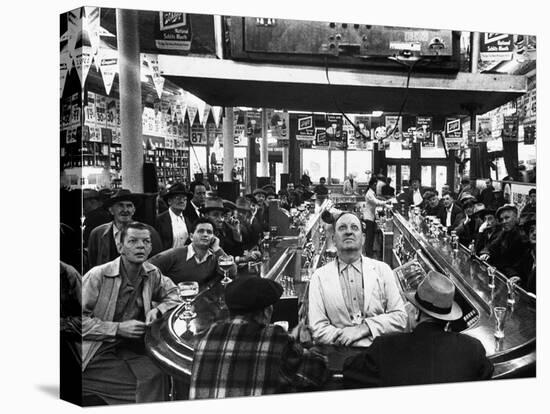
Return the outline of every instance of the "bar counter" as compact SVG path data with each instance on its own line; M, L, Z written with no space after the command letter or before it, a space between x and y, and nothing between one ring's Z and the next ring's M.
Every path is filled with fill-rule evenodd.
M507 279L503 274L496 272L494 290L488 287L487 265L471 257L462 245L458 252L453 252L445 242L428 237L423 231L417 231L404 216L396 212L391 220L377 224L383 236L384 259L393 269L402 292L409 288L400 270L404 262L414 259L423 267L424 271L437 270L451 278L457 287L455 299L463 310L463 318L450 324L450 329L480 339L495 367L493 379L535 376L536 298L516 286L516 303L512 306L507 303L508 292ZM307 276L327 259L325 252L327 241L319 218L322 211L332 205L329 199L310 217L306 226L308 231L305 238L298 236L279 237L269 245L269 257L262 262L259 275L279 281L286 288L283 296L275 308L272 321L287 321L290 331L298 322L298 310L303 301L307 302ZM194 303L197 316L190 324L190 331L186 331L187 325L179 316L182 310L181 305L150 326L146 334L146 345L153 358L171 375L178 378L188 378L191 371L194 344L212 323L229 316L223 300L223 288L219 282L221 278L202 288ZM325 386L326 390L342 388L342 367L345 359L360 352L364 348L315 345L316 349L328 356L331 379ZM505 338L498 340L494 337L495 322L492 313L493 306L507 306ZM246 268L240 268L237 276L249 273Z

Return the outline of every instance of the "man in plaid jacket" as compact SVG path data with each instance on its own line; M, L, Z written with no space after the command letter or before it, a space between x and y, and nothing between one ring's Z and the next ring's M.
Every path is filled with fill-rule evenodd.
M274 304L280 297L283 291L281 285L271 280L254 277L238 279L227 286L225 294L226 303L231 315L229 319L214 324L196 346L194 357L190 388L190 399L217 398L260 395L311 390L318 389L328 378L328 369L326 357L304 349L278 325L269 324Z

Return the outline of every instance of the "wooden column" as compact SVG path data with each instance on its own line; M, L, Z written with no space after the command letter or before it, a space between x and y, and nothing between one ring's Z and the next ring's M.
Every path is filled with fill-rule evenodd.
M234 164L234 141L233 134L234 116L234 112L233 107L225 107L225 115L223 119L223 152L224 156L223 163L224 161L223 174L223 181L227 182L232 181L232 171Z

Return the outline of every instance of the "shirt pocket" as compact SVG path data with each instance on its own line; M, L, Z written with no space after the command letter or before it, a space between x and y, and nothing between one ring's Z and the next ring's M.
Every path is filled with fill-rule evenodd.
M386 313L388 301L383 286L383 282L378 277L376 282L371 293L370 292L371 297L367 311L367 316L373 316L381 314Z

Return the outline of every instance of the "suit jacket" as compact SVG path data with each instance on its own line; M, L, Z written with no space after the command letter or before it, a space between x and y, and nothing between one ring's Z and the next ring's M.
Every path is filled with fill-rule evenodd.
M349 358L345 361L343 372L345 385L349 388L387 386L412 385L481 380L486 380L491 377L493 370L493 364L486 356L486 352L480 341L465 334L453 332L445 332L440 325L432 322L423 322L411 333L401 333L378 337L369 348L357 356Z
M183 214L189 221L192 225L199 217L199 213L198 215L190 200L187 204Z
M172 222L170 214L168 210L156 216L155 227L160 237L162 245L162 250L166 250L173 247L174 240L173 237ZM184 216L185 223L187 227L189 234L191 233L191 223L188 217ZM190 239L186 243L187 245Z
M529 249L529 245L526 239L521 232L518 226L508 232L500 231L494 239L486 245L481 252L481 254L490 254L489 262L508 277L515 276L520 276L524 281L526 278L525 269L522 265L521 260Z
M90 235L88 243L88 262L90 268L106 263L113 260L119 256L113 234L113 222L109 222L101 225L95 228ZM150 231L151 236L152 248L150 256L152 256L163 250L162 249L162 244L159 236L157 232L153 227L146 225Z
M464 213L462 209L455 203L453 203L453 206L451 212L451 225L448 229L450 232L450 230L454 230L457 225L462 221L464 217ZM442 224L446 227L446 221L447 211L445 207L444 207L441 213L440 219Z
M355 342L353 346L369 346L374 338L390 332L399 332L404 330L407 322L407 314L392 269L385 263L362 256L363 269L364 305L365 322L370 329L372 335ZM313 338L317 343L332 344L339 328L353 326L350 316L345 304L339 280L337 259L318 269L313 275L309 285L309 324L313 333Z
M352 194L358 192L358 183L356 179L353 180L353 184L349 179L346 179L343 184L343 194Z

